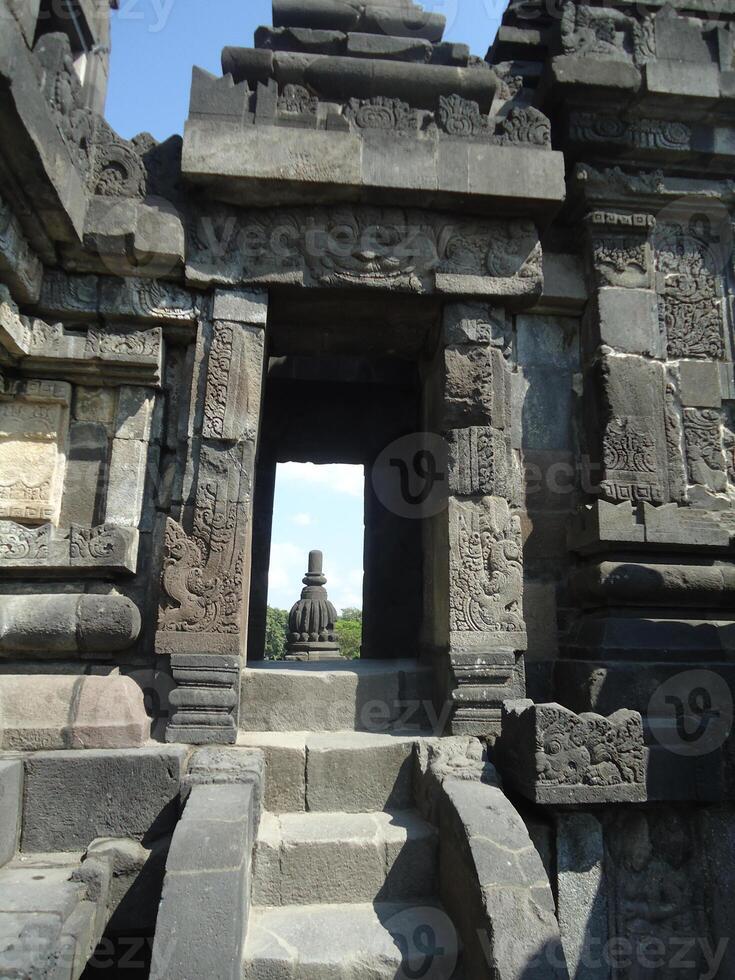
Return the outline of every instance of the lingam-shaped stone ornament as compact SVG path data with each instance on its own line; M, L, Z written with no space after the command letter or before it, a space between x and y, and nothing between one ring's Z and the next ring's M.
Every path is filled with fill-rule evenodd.
M308 570L302 581L305 586L298 601L292 608L289 615L288 659L299 660L326 660L340 658L340 649L334 627L337 611L329 599L325 588L326 578L323 572L323 555L321 551L315 550L309 552Z

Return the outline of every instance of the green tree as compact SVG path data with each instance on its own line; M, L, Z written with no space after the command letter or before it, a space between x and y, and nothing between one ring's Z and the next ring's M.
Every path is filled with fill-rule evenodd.
M345 607L342 611L338 619L349 621L355 621L362 622L362 610L355 607Z
M340 617L335 624L335 630L340 647L340 651L342 656L348 659L357 659L360 655L360 651L362 635L362 625L361 620L355 619L345 619Z
M288 630L288 611L267 606L265 653L266 659L283 659L286 649Z

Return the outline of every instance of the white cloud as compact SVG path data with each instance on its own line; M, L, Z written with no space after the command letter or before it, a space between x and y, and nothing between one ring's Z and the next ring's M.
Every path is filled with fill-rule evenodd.
M298 513L291 515L290 520L292 523L298 526L306 527L314 525L316 522L313 516L308 513Z
M361 498L364 492L364 470L362 466L346 464L327 464L321 465L310 463L303 463L287 462L278 466L278 475L281 479L315 485L328 489L333 492Z
M275 592L283 590L293 590L293 601L297 599L301 585L301 580L306 570L307 557L302 549L290 543L273 543L271 547L269 573L269 595Z

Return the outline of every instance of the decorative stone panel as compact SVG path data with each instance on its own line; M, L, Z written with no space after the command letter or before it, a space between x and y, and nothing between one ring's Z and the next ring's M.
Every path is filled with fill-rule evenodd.
M0 395L0 518L36 523L58 523L65 468L71 389L70 385L59 382L30 380L17 383Z
M646 759L641 716L638 712L621 710L607 718L591 713L578 715L558 704L536 704L526 700L504 702L499 753L503 762L503 772L517 790L537 804L579 804L642 801L646 799Z

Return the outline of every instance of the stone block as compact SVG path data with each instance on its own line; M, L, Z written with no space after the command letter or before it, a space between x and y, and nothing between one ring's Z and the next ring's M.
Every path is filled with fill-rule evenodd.
M179 790L188 751L185 747L150 747L152 748L39 752L25 758L25 800L21 846L24 851L71 851L85 849L93 839L105 836L126 837L160 836L171 830L179 817Z
M144 745L150 734L150 720L146 714L143 691L132 679L117 674L81 676L71 674L13 675L0 675L0 745L3 749L27 751L62 749L134 748Z
M722 396L720 380L720 365L714 362L706 361L683 360L679 362L680 394L682 404L687 407L719 408L722 402Z
M6 285L0 284L0 342L7 353L14 357L25 356L28 352L28 329L26 319L20 315L19 311Z
M306 740L306 808L311 811L342 811L351 813L387 809L405 809L411 806L412 793L411 780L414 740L393 736L345 732L332 735L311 735Z
M687 63L680 60L657 59L645 65L645 80L648 93L659 95L678 96L709 101L718 99L720 94L719 71L717 65L692 62Z
M657 298L655 291L620 287L603 287L597 295L598 320L587 323L590 331L588 350L592 353L601 343L623 352L659 357L664 357L663 342L659 325Z
M639 802L646 800L646 752L640 713L623 709L607 718L592 713L579 715L558 704L535 704L528 700L503 702L502 731L497 750L501 773L517 791L538 804L578 804L616 802Z
M518 363L521 368L557 369L566 373L578 371L580 363L578 320L566 317L519 314L516 320L517 330L517 351Z
M0 761L0 868L12 859L16 852L20 838L23 801L23 762L19 760ZM4 714L0 709L0 725Z
M609 977L608 966L602 955L608 940L608 904L604 876L605 851L601 824L594 815L586 813L570 813L556 815L557 893L557 904L562 944L569 973L577 980L605 980Z
M42 264L24 236L20 225L7 204L0 195L0 272L7 281L17 302L25 304L33 304L38 300L41 290L43 274Z
M521 399L522 427L522 445L525 450L568 450L572 448L573 379L571 374L533 366L522 369L522 378L518 394Z
M430 936L429 969L437 978L452 977L458 960L459 941L455 929L443 908L436 901L408 902L348 903L299 908L254 909L243 961L244 975L254 980L286 980L297 977L301 980L337 980L345 975L345 964L349 964L350 980L390 980L426 969L427 955L424 937Z
M118 397L118 390L114 388L94 387L78 385L75 389L72 417L75 421L100 423L111 430L115 420Z
M498 429L504 426L504 374L502 368L502 355L498 355L500 361L493 359L493 352L490 346L473 346L446 347L443 355L444 393L444 424L450 428L468 425L494 424Z
M63 528L74 524L91 527L98 523L99 497L104 488L104 479L108 448L108 432L104 424L96 422L72 422L69 427L69 440L67 462L59 522Z
M105 510L105 522L126 527L137 527L140 523L145 489L149 446L145 441L127 438L117 438L113 440L108 480L108 489Z
M608 90L619 93L624 98L628 93L638 91L641 85L641 72L632 64L621 60L617 61L568 55L562 55L553 58L551 65L553 79L559 86L570 87L582 86Z
M66 461L71 385L61 382L37 380L21 381L0 399L0 513L0 518L19 519L27 523L58 523Z
M269 811L278 813L305 810L306 733L282 732L256 732L240 731L238 735L238 745L256 748L262 751L265 759L264 796L264 806Z
M446 346L481 345L505 346L510 330L508 316L504 309L491 307L484 303L454 303L446 305L443 320L443 342Z
M256 326L265 326L267 321L268 303L267 293L258 290L236 289L214 291L213 320L250 324Z
M116 439L148 442L151 434L151 427L155 402L154 394L149 388L138 386L122 386L119 390L117 408L114 425L114 435Z
M19 652L42 652L46 655L76 652L105 656L127 649L137 640L141 627L140 609L129 599L119 595L58 593L47 594L5 595L0 609L0 653Z
M274 663L246 668L242 674L240 729L248 731L335 731L370 730L385 731L402 713L400 689L401 672L406 670L407 662L398 660L389 662L350 661L304 664Z
M254 814L254 794L252 785L243 784L221 785L194 785L187 801L183 819L178 824L172 840L166 864L166 873L227 871L246 866L249 862L253 842Z
M254 871L254 902L259 905L294 905L419 898L434 894L437 837L435 829L411 812L397 813L376 812L372 813L320 813L268 815L263 822L256 847Z
M539 305L543 312L558 313L577 313L582 311L588 299L588 288L581 259L577 255L550 251L544 247L543 261L544 281L544 289Z
M227 871L166 872L157 921L150 976L152 980L163 980L172 976L225 978L232 980L240 975L241 944L245 927L247 907L245 876L240 868Z
M349 32L347 36L347 54L351 56L372 58L395 59L402 61L414 61L420 63L425 63L431 58L432 46L430 42L422 38L393 37L384 35Z

